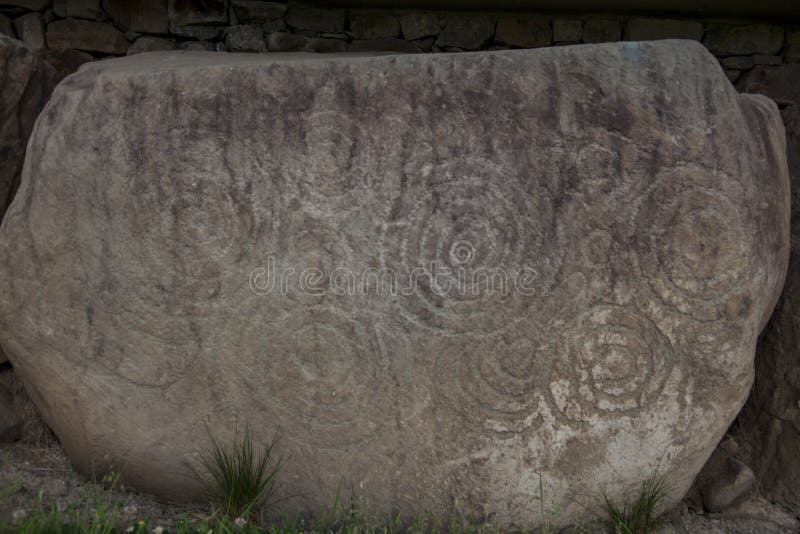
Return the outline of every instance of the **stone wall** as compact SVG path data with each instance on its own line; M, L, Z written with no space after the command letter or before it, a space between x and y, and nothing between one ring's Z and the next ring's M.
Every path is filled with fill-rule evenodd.
M534 14L367 10L322 7L294 2L285 3L248 0L101 0L0 0L0 32L15 36L32 48L45 48L58 57L50 62L67 62L66 69L93 58L169 49L263 52L291 51L330 52L456 52L470 50L487 50L615 41L681 38L702 41L719 59L729 77L734 81L756 65L774 65L800 61L800 27L794 28L779 23L651 18L624 16L538 15Z

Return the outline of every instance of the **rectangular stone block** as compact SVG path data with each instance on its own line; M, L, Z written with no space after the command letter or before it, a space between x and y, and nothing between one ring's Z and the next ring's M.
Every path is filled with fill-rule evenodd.
M51 22L47 27L47 43L50 48L72 48L89 52L121 55L125 54L130 44L121 32L115 28L112 24L75 19L64 19Z
M513 17L503 17L498 20L494 39L497 43L511 47L520 48L534 48L548 46L552 43L552 34L551 23L548 18L540 16L517 16Z
M191 25L212 25L221 24L223 25L228 23L228 6L226 0L169 0L168 7L168 13L170 25L177 27Z
M495 32L496 20L477 15L450 14L445 18L443 28L436 41L436 45L440 47L454 47L466 50L476 50L482 48L490 42Z
M434 37L438 35L441 30L440 17L436 13L416 12L404 14L400 17L401 29L404 38L408 40L414 40L427 37Z
M398 37L401 31L399 18L393 14L384 11L368 10L352 10L348 12L349 30L354 37L360 39L371 39L394 38Z
M754 64L754 60L753 56L733 56L721 59L721 64L726 68L731 69L746 70L752 68Z
M344 9L330 9L313 5L296 2L290 2L288 5L285 20L288 25L293 28L318 32L322 32L337 33L345 30L346 13Z
M267 22L282 19L286 11L286 4L275 2L252 0L233 0L231 3L231 8L240 22L245 21L252 21Z
M703 36L703 22L671 19L649 18L635 18L627 21L624 32L624 39L630 41L658 40L663 39L680 39L701 40Z
M578 43L582 40L583 32L583 22L580 20L555 18L553 21L553 41L556 43Z
M225 43L229 51L267 52L267 46L263 34L262 28L260 24L242 24L227 28Z
M784 37L783 30L780 26L767 25L761 24L736 26L738 25L710 24L707 29L703 42L713 54L722 56L733 55L749 55L756 54L775 55L782 49Z
M104 12L101 6L101 0L54 0L52 8L54 12L58 17L67 18L73 17L78 18L94 20L101 20L105 18Z
M45 30L44 23L42 17L39 13L30 13L14 19L14 26L17 36L28 48L35 49L41 49L46 47Z
M167 34L169 30L168 0L138 0L134 2L127 0L103 0L103 8L116 25L124 30L148 34Z
M582 40L586 43L596 43L615 42L621 39L620 21L616 20L588 19L584 22L583 35Z
M774 66L781 65L783 61L782 55L762 55L758 54L751 57L755 65L769 65Z

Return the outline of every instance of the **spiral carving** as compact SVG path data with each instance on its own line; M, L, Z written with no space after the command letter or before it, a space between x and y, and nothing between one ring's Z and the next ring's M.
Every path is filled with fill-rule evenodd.
M493 332L507 327L501 318L512 308L522 313L548 291L561 261L560 247L547 240L553 239L553 210L549 194L528 183L528 189L494 165L472 161L452 163L433 169L425 179L405 190L397 200L394 212L405 214L402 219L391 221L385 225L380 244L382 268L397 273L400 287L408 290L399 297L406 318L416 324L448 333ZM526 291L519 291L520 276L526 285ZM504 314L496 313L502 307Z
M543 401L541 382L546 373L547 357L538 340L530 335L543 330L532 325L515 324L515 336L492 335L470 340L455 346L450 342L437 359L437 375L457 378L457 384L450 384L443 389L445 401L454 412L458 413L464 423L499 434L523 432L536 429L541 423L541 409Z
M741 218L747 213L745 207L733 204L729 192L739 190L740 186L731 178L715 177L709 173L693 169L680 169L658 177L646 195L642 195L635 217L637 259L641 270L655 293L663 302L682 313L695 315L703 320L713 320L721 317L742 287L747 287L743 280L748 274L754 236ZM712 188L713 180L720 180L721 186ZM746 198L743 192L738 191L734 198Z
M342 444L359 442L374 436L391 410L385 344L381 342L379 333L365 321L331 307L311 306L290 310L282 310L257 297L248 302L253 314L248 321L229 325L225 338L217 338L216 351L222 357L231 359L225 364L230 367L228 379L234 382L231 394L245 394L249 401L264 404L265 413L276 413L281 421L301 428L300 439L308 441L332 439ZM377 414L368 426L362 423L368 413Z
M579 314L568 323L561 336L550 374L550 395L559 412L569 420L584 421L620 414L636 412L658 396L673 365L675 356L670 342L649 319L636 309L630 306L600 305Z

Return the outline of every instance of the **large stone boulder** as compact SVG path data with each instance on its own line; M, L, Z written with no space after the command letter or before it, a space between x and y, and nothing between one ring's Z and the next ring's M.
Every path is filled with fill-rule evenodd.
M0 219L5 211L21 171L27 143L37 117L54 88L56 75L54 69L44 60L40 51L32 50L16 39L0 34ZM6 359L0 354L0 362Z
M196 453L209 445L206 428L225 441L246 424L264 442L280 431L280 450L293 456L280 475L287 513L329 507L342 482L375 513L431 511L489 521L500 526L535 526L542 482L545 508L565 524L584 514L601 490L620 500L660 464L674 486L671 502L679 500L745 401L752 382L754 344L780 293L788 258L789 190L783 129L776 106L766 97L736 94L713 57L696 42L663 41L472 54L368 57L154 53L88 64L59 85L35 129L21 187L0 232L0 339L32 397L78 467L86 471L116 464L128 483L173 499L197 496Z

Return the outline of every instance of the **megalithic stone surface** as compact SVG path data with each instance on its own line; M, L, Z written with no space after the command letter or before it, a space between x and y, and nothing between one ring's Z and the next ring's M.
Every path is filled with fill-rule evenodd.
M79 468L121 466L127 483L170 498L197 496L197 453L209 445L206 426L222 441L246 425L264 442L280 431L280 450L293 456L280 475L287 512L326 510L343 482L374 513L434 511L510 526L536 525L541 476L546 510L558 510L558 522L575 521L601 490L619 500L660 465L668 471L678 501L744 402L752 382L754 345L783 284L788 254L789 196L784 134L777 108L768 98L736 94L713 57L695 42L663 41L470 54L366 57L157 53L92 63L59 85L34 130L20 190L0 230L0 338L30 393Z

